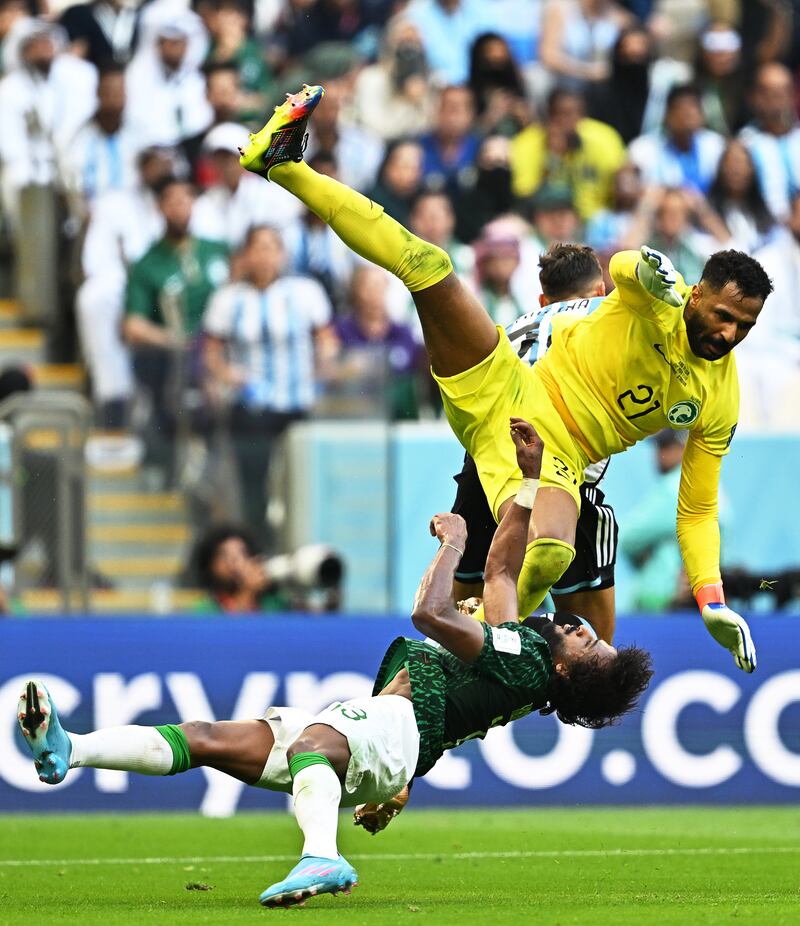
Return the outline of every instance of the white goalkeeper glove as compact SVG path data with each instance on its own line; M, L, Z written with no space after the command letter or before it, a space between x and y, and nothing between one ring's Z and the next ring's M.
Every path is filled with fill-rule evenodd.
M737 667L748 673L752 673L757 665L756 650L746 621L734 611L722 603L715 602L707 604L703 607L701 612L703 620L709 632L716 641L731 652Z
M676 289L677 279L675 268L667 256L656 250L643 245L640 250L641 255L637 265L637 276L644 289L657 299L678 308L683 305L683 298Z

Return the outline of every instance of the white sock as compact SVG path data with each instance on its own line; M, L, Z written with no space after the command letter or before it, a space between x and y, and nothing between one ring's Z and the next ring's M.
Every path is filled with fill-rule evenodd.
M303 854L326 858L337 859L339 855L337 845L338 810L341 798L341 786L336 774L329 765L315 764L298 771L293 780L294 812L299 826L305 837L303 849Z
M99 730L85 735L69 734L72 745L70 767L89 767L128 771L148 775L168 775L173 766L173 754L171 746L158 730L153 727L130 725Z

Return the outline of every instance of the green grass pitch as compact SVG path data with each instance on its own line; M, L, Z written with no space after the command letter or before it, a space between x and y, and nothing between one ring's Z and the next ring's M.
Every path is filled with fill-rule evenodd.
M0 816L0 922L5 926L36 924L160 924L164 926L265 923L288 917L311 926L319 924L428 924L442 926L473 924L535 924L539 926L646 924L700 926L707 924L761 924L795 926L800 922L800 807L750 808L599 809L407 811L384 833L372 838L342 817L340 848L359 871L360 883L351 896L312 898L302 910L263 910L256 901L261 889L284 876L296 859L299 840L291 816L280 814L244 814L224 821L189 815L71 816Z

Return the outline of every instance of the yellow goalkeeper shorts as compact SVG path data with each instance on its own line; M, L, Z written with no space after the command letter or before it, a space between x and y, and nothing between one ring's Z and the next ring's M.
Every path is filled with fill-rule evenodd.
M488 502L496 520L501 504L516 493L522 478L516 459L516 452L510 436L509 419L514 416L526 419L535 427L544 444L540 484L564 489L571 495L580 510L579 488L589 459L572 437L553 405L543 383L533 368L518 358L504 330L498 325L499 343L491 354L471 369L449 377L434 376L439 386L447 419L462 445L474 459Z

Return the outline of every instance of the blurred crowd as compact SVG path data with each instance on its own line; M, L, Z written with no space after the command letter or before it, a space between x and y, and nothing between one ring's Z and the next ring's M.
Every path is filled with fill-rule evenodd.
M220 427L231 437L247 523L261 530L265 505L265 472L274 442L291 423L312 415L373 415L398 420L438 414L412 303L396 280L356 259L320 221L283 190L241 170L236 152L281 98L304 82L324 84L327 94L311 121L306 155L312 166L365 192L418 234L445 248L497 323L507 324L539 304L538 257L554 241L583 241L596 248L604 264L614 251L647 243L667 253L692 283L713 251L731 247L757 255L776 284L760 322L737 352L742 388L742 428L800 431L800 123L800 2L796 0L197 0L99 0L71 5L45 0L0 0L0 186L7 285L23 301L28 320L45 325L52 359L80 359L88 370L99 425L173 438L184 430L209 444ZM158 460L157 440L149 440L148 453Z

